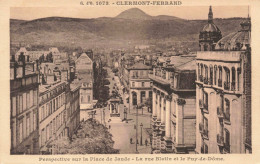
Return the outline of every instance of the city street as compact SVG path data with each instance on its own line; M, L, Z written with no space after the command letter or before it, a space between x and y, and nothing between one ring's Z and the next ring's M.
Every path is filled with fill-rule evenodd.
M110 86L110 93L113 89L114 83L116 83L119 89L119 93L120 93L123 99L124 103L119 105L120 111L120 119L115 117L111 118L110 119L109 107L108 105L105 109L99 108L96 109L96 114L98 114L94 117L103 124L106 124L108 128L110 124L110 131L113 136L113 140L115 141L114 148L119 149L121 154L137 153L136 152L136 131L135 127L136 123L136 111L132 109L130 109L130 115L128 109L129 104L127 103L126 102L126 97L128 97L128 95L124 95L121 90L119 85L120 85L118 77L114 75L110 68L107 68L110 83L109 88ZM138 152L143 154L147 154L151 153L151 148L149 135L147 131L149 131L150 125L150 120L151 114L144 110L142 116L142 112L139 108L138 117L138 139L139 143L137 148ZM122 121L124 118L124 106L128 107L127 108L127 117L128 123ZM140 126L141 122L143 124L142 133L142 145L140 145L141 132L141 128ZM147 146L145 146L145 142L146 138L148 142ZM132 144L130 144L130 138L132 138ZM103 114L103 110L105 114L105 118ZM111 79L114 77L114 80ZM105 119L105 123L104 123L104 119ZM111 119L111 121L108 120Z

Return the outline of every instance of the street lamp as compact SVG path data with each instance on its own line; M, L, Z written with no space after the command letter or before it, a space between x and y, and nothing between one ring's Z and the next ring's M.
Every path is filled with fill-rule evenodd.
M139 153L137 148L138 134L138 106L135 105L136 111L136 153L138 154Z
M142 145L142 132L143 124L142 123L140 124L141 130L141 136L140 141L140 145Z

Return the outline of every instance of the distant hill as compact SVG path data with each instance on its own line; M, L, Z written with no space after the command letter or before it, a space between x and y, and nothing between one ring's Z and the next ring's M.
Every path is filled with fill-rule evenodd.
M186 20L171 16L164 15L156 16L151 16L139 9L135 8L124 11L114 18L106 17L91 19L68 18L60 17L52 17L37 19L29 21L18 20L10 19L10 25L11 43L18 43L52 45L77 46L86 47L97 46L95 47L102 46L119 45L126 46L126 43L139 43L154 41L158 41L167 39L173 41L187 41L196 42L196 47L197 45L199 32L207 22L207 20ZM231 18L227 19L215 19L214 23L219 27L224 37L228 33L240 30L240 23L246 18Z

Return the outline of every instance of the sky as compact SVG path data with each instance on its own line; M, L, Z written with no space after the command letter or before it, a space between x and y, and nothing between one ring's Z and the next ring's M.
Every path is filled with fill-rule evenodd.
M123 11L135 7L133 6L122 6L118 7L114 6L108 6L98 7L100 6L90 7L83 6L81 7L11 7L10 12L10 17L13 19L31 20L40 18L56 16L62 17L85 18L112 17L115 17ZM146 13L152 16L163 15L175 16L181 18L190 20L199 19L207 19L208 15L209 7L207 6L175 6L171 7L167 6L138 6L137 8L141 9ZM248 17L248 6L212 6L214 18L220 18L241 17Z

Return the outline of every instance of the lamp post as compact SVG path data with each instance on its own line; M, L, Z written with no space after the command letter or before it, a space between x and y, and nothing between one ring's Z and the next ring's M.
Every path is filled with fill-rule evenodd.
M137 145L138 135L138 107L136 106L135 105L136 109L136 153L138 153Z
M140 145L144 145L142 143L142 132L143 124L142 123L140 124L141 130L141 134L140 141Z

